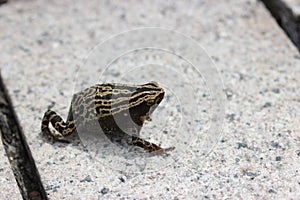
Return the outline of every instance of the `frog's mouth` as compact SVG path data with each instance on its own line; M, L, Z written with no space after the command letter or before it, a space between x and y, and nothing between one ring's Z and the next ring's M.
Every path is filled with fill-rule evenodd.
M158 104L156 105L160 104L160 103L164 97L164 93L162 93L158 95L155 100L155 104Z
M149 110L150 111L146 113L146 117L144 118L148 121L151 121L151 116L154 111L155 110L162 100L164 96L164 93L162 93L157 97L156 97L154 105L151 106Z

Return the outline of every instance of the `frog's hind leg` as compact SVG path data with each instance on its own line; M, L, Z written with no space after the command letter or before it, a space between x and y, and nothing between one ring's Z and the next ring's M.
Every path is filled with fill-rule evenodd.
M42 122L41 128L42 132L56 139L58 139L62 137L65 137L72 134L76 129L75 125L75 121L69 119L74 119L69 114L68 119L65 123L63 120L57 113L51 110L47 110L49 111L45 112ZM51 123L51 124L57 132L51 132L49 128L49 123Z
M143 139L136 136L132 136L132 144L136 146L138 146L152 153L157 155L158 154L163 154L167 152L165 151L170 151L174 149L174 147L166 148L165 149L153 143L151 143Z

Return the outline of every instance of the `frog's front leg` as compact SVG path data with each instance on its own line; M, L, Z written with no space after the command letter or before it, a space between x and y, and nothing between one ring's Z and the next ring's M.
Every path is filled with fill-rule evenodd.
M54 137L52 138L58 139L62 137L65 137L72 134L76 129L74 120L72 120L72 115L71 117L69 113L68 119L65 123L62 118L55 112L51 110L47 110L49 111L45 112L42 122L41 128L42 132L48 135ZM59 133L51 132L49 128L49 125L50 121L54 129Z
M159 154L163 154L174 149L176 148L174 147L166 148L162 148L159 146L153 143L151 143L143 139L136 136L132 136L132 144L136 146L138 146L152 153L157 155Z

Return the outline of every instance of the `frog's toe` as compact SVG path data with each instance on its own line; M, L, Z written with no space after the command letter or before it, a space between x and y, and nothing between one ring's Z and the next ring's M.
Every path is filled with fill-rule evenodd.
M163 154L168 155L170 154L166 153L175 149L175 147L170 147L168 148L162 148L151 152L151 154L156 155L165 155Z
M170 148L166 148L163 150L167 151L171 151L175 149L175 147L168 147Z
M62 134L58 133L58 132L53 130L52 132L51 130L51 135L50 136L55 139L59 139L63 138Z

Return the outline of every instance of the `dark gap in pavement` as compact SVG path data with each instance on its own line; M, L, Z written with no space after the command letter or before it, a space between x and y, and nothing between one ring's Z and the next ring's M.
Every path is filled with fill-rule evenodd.
M7 0L0 0L0 5L8 2L7 1Z
M19 188L21 194L24 199L29 200L48 199L42 183L32 155L21 127L19 123L11 101L9 95L3 82L1 74L0 75L0 132L5 151L9 161Z
M285 32L298 49L300 52L300 20L296 15L295 17L292 11L283 1L279 0L261 0L277 21L277 22Z

